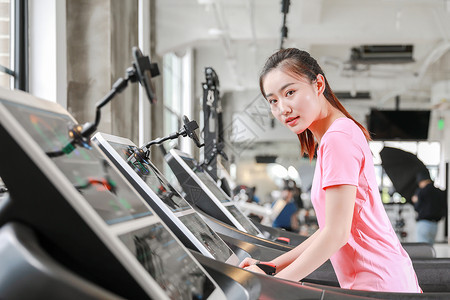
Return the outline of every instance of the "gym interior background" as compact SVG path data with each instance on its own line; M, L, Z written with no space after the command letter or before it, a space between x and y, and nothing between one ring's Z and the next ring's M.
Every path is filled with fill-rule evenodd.
M107 93L116 79L122 76L132 60L131 47L137 46L160 66L161 76L153 79L158 101L151 106L137 85L131 85L103 110L99 131L129 138L138 145L180 129L182 115L196 120L203 129L202 101L206 67L212 67L219 77L227 161L219 157L234 184L256 187L256 194L264 203L272 201L281 186L281 179L288 176L296 181L304 192L302 197L307 205L314 163L301 157L297 138L274 121L258 90L258 73L266 58L280 47L297 47L309 51L320 63L339 98L354 117L368 127L372 110L413 111L430 111L425 138L376 139L371 143L380 187L389 215L403 242L414 242L415 211L393 189L392 183L382 168L379 153L384 146L397 147L416 154L427 166L436 185L445 190L448 185L448 165L450 154L450 28L450 0L375 1L365 0L322 0L318 1L292 0L284 24L281 1L275 0L78 0L74 1L42 0L37 1L1 0L0 5L0 83L3 87L21 89L41 98L59 103L81 123L92 121L95 115L94 104ZM448 225L443 219L439 224L437 255L448 256ZM203 155L187 138L167 143L167 148L176 146L195 156ZM158 151L152 151L152 161L162 169L166 168ZM281 28L285 24L288 36L282 37Z

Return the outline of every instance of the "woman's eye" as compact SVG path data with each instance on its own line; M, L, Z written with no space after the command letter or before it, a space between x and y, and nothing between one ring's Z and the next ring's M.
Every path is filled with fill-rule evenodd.
M295 91L291 90L286 92L286 96L291 96L294 92Z
M267 102L269 102L269 104L273 105L274 104L278 101L275 99L271 99Z

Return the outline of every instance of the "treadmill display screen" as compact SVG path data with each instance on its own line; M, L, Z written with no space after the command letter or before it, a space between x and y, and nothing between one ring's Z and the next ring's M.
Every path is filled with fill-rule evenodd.
M231 204L231 202L227 195L218 187L215 183L204 171L197 167L192 158L185 157L180 155L183 160L195 173L199 178L210 190L215 196L218 199L223 203L227 203ZM261 234L257 228L250 222L246 216L233 205L225 205L226 208L244 228L248 233L255 235L259 235Z
M9 102L2 101L5 106L35 141L51 158L56 165L93 208L107 224L114 224L129 220L151 215L151 211L122 178L96 148L89 149L81 146L73 146L70 142L69 131L75 123L68 116Z
M225 206L227 209L238 221L245 229L248 233L255 235L259 235L260 233L258 229L249 221L247 217L243 215L241 211L240 211L233 205L228 205L230 206Z
M169 197L164 195L173 188L165 179L165 178L151 162L138 161L135 159L128 159L133 153L133 149L135 146L108 141L108 142L125 160L129 160L129 164L134 170L161 199L175 212L186 208L191 208L187 202L176 193L172 193ZM192 213L179 217L179 219L190 231L208 250L217 260L224 262L233 254L226 244L224 243L214 231L210 229L206 223L195 213Z
M134 146L121 144L109 141L109 143L124 160L128 161L129 165L152 190L173 212L183 211L191 208L187 201L180 197L177 191L176 192L155 166L149 161L138 160L133 157L129 158L134 154L133 148L137 148Z
M147 271L166 292L171 299L205 299L211 294L215 287L203 271L199 268L195 262L177 242L173 238L171 234L160 224L156 223L148 227L129 232L118 237L126 246L136 257L136 258Z
M208 250L215 259L219 261L226 262L229 257L233 254L230 249L226 245L212 229L196 214L192 212L192 214L181 216L180 220Z
M230 200L228 197L216 184L208 175L204 173L204 171L196 167L192 159L186 158L188 157L181 156L186 163L195 173L199 178L208 188L215 196L218 200L224 203L230 202Z

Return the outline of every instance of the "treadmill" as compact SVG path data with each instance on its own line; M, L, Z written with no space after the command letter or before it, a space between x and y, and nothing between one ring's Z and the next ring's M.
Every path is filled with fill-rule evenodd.
M55 103L41 100L25 93L0 89L0 176L8 187L10 198L4 200L0 208L0 262L0 296L8 299L228 299L224 292L214 280L175 236L96 146L87 144L80 146L72 142L69 129L76 125L76 121L60 106Z

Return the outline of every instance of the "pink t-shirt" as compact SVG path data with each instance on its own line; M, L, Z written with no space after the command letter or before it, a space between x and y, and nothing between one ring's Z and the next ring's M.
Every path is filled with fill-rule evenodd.
M357 187L357 191L350 237L347 243L330 258L341 287L351 289L397 292L421 292L413 266L410 258L401 245L394 231L382 204L376 180L371 152L365 137L360 128L350 119L344 117L334 121L322 138L318 151L317 159L311 193L311 198L317 217L320 229L325 227L325 191L327 187L338 185L352 185Z

